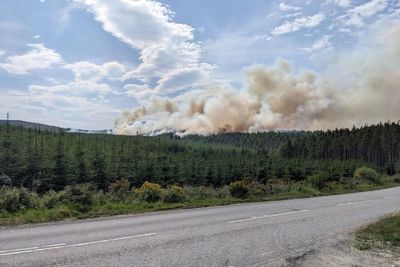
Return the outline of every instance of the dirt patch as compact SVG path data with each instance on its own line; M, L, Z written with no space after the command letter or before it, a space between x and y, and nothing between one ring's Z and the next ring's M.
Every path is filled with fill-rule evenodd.
M312 266L353 267L362 267L366 266L377 267L377 266L388 267L400 266L400 254L397 254L395 251L387 249L374 249L366 251L361 251L354 247L354 237L347 235L341 235L332 240L323 240L317 243L313 244L314 249L302 254L297 257L291 257L286 266L290 267L297 266L305 266L309 267Z
M300 254L301 255L296 255L285 258L285 260L289 265L287 266L292 267L299 266L299 264L300 264L306 260L306 258L311 256L317 252L313 249L312 249L305 252Z

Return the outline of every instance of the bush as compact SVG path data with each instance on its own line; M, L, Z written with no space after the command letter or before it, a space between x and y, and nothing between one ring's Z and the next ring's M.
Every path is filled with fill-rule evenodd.
M214 198L218 197L218 193L214 188L203 186L194 187L190 186L186 186L184 189L190 199L201 199Z
M12 188L2 187L0 193L0 209L3 210L11 212L15 212L19 210L20 209L19 200L19 193L17 188Z
M186 193L182 187L175 185L171 185L173 186L169 186L164 192L163 197L163 201L169 203L176 203L181 202L185 200L187 196Z
M291 191L295 188L296 183L289 179L281 178L283 179L269 179L265 186L266 188L266 193L271 194L271 195L276 194L287 193Z
M298 190L302 193L306 195L307 196L316 196L320 195L320 193L317 189L306 184L301 184Z
M81 184L77 185L67 186L64 191L65 191L65 196L67 203L80 204L78 205L86 206L86 207L91 205L92 203L92 196L96 191L96 187L92 184Z
M229 188L230 193L233 197L238 198L245 198L248 196L250 189L248 182L244 181L238 181L230 183Z
M38 206L39 204L39 198L35 192L32 192L27 189L23 187L20 187L18 188L19 192L19 201L21 208L21 209L34 208Z
M221 187L216 189L215 191L216 191L218 199L219 198L226 198L231 196L229 188L230 187L226 185L226 186Z
M3 173L3 174L0 175L0 186L12 186L12 179L7 175Z
M318 173L308 177L307 179L311 186L320 190L320 189L324 188L325 185L328 180L329 176L326 174L322 173Z
M14 212L28 208L34 207L38 205L38 199L37 195L30 192L26 189L21 187L22 188L10 187L2 187L0 190L0 210L4 210L10 212Z
M400 183L400 175L396 175L394 179L394 180L396 183Z
M356 178L352 177L341 177L339 181L340 184L344 186L344 188L349 189L355 189L359 183L359 182Z
M121 199L121 198L125 198L128 193L129 193L130 189L130 182L126 179L121 179L110 184L108 189L111 194Z
M136 195L137 195L139 199L149 202L155 202L160 200L162 196L163 192L163 190L160 185L155 183L145 182L142 186L134 191Z
M356 170L354 173L354 178L358 180L363 180L371 182L375 184L377 184L381 183L381 177L374 169L366 167L362 167L357 169Z
M95 206L102 206L106 204L109 199L107 197L102 191L101 191L94 193L92 196L92 205Z
M66 192L64 191L56 192L53 190L51 190L42 196L41 201L44 207L47 208L53 208L58 205L64 203L66 199Z
M262 184L257 181L253 179L248 178L243 180L248 186L249 190L249 195L252 196L263 196L267 194L267 187L263 184Z

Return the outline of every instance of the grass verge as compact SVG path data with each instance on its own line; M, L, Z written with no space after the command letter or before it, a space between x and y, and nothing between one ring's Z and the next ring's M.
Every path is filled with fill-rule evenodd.
M137 200L129 201L125 201L109 200L96 202L89 206L69 205L64 204L56 206L52 208L39 208L22 210L17 212L0 212L0 225L4 226L47 222L65 220L72 220L124 214L131 214L183 208L194 208L226 205L239 203L258 202L280 200L302 198L340 194L376 190L397 186L400 184L393 182L386 182L380 185L365 184L361 184L354 188L350 189L337 185L318 190L310 186L303 185L288 192L274 194L266 196L250 196L244 199L236 198L231 196L188 199L180 203L150 202Z
M383 218L377 222L366 226L356 232L356 240L355 247L361 250L366 250L374 248L383 248L400 249L400 214L393 214L393 215Z

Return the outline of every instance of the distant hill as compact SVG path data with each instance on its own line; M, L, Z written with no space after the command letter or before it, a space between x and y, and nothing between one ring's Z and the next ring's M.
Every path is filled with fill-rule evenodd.
M19 120L9 120L9 124L12 126L21 126L25 128L38 129L45 131L59 131L64 129L60 127L47 125L39 123L23 121ZM8 121L4 120L0 120L0 126L6 125Z
M71 133L79 133L77 132L88 134L111 134L113 133L112 129L96 130L89 130L79 129L65 128L38 123L25 121L17 120L9 120L9 124L12 126L21 126L25 128L35 129L39 129L43 131L57 132L61 130ZM7 121L5 120L0 120L0 126L6 125Z

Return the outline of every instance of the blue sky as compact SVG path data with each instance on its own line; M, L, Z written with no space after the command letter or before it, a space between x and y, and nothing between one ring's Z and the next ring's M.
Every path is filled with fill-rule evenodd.
M11 118L69 127L90 129L113 128L115 121L124 113L152 103L149 108L154 108L154 99L172 99L178 104L188 97L196 98L212 85L226 86L233 90L241 91L248 87L246 72L252 66L274 66L280 60L288 61L294 74L301 73L306 69L318 74L325 74L335 68L326 63L333 58L361 48L375 30L383 25L398 25L400 0L309 0L305 1L219 0L169 0L161 1L139 0L55 0L2 0L0 4L0 115L10 111Z

